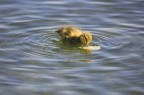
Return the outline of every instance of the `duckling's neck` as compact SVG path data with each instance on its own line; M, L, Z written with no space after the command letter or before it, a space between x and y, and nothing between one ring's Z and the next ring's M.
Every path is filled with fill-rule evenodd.
M68 46L79 47L80 46L81 48L82 44L82 43L79 37L73 37L71 38L65 38L62 40L64 44Z

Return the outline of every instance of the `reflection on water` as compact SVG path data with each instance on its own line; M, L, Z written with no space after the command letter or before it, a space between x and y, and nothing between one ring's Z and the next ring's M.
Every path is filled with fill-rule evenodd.
M81 0L77 1L67 0L57 0L53 1L49 0L1 0L0 3L0 73L0 91L1 95L71 95L144 95L143 71L144 44L143 46L144 36L143 28L144 22L144 14L143 7L144 5L143 0L97 0ZM95 50L90 52L81 50L73 49L68 49L64 48L59 45L59 37L54 31L59 27L63 25L70 25L68 24L77 26L93 34L93 40L92 44L100 45L102 49L97 51Z

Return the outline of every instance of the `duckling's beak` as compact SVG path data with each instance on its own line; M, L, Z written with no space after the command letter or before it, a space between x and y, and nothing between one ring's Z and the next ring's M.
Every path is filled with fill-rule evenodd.
M57 32L58 34L58 31L54 31Z

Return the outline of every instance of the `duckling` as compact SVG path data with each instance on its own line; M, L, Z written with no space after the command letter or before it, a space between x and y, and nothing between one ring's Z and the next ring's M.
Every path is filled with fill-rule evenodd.
M82 47L89 46L89 44L90 44L92 40L92 36L91 33L87 32L82 32L79 28L72 26L65 26L61 28L56 31L60 36L63 43L67 46L78 47Z

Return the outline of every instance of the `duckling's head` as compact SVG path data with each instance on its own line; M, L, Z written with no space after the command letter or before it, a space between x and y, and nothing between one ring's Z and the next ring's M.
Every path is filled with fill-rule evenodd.
M79 37L82 33L80 29L76 27L72 26L63 26L63 27L57 30L56 32L60 35L62 39L67 39Z
M83 32L80 37L80 41L82 44L82 46L87 46L91 43L92 39L92 37L91 33L87 32Z

